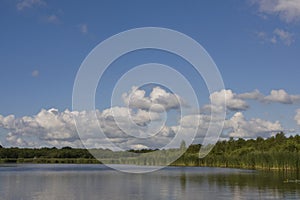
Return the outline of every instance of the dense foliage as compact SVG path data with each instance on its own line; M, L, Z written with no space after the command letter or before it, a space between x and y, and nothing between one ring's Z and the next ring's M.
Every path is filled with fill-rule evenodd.
M300 135L287 137L282 133L278 133L277 135L266 139L260 138L247 140L241 139L236 139L231 138L226 141L220 141L216 144L211 152L204 159L199 159L199 151L202 145L192 145L187 148L183 142L180 149L158 150L151 150L147 149L139 150L130 150L126 152L114 152L109 150L97 149L90 150L95 156L99 155L105 163L124 164L153 165L163 165L171 160L175 157L182 154L182 152L187 151L171 165L180 166L203 166L226 167L257 169L262 169L299 170L300 164ZM37 149L23 148L4 148L0 147L0 162L13 162L52 163L100 163L85 149L76 149L69 147L64 147L60 149L54 148L41 148Z
M14 162L25 163L23 162L38 163L83 163L95 163L94 159L89 152L85 149L73 149L69 147L63 147L62 149L58 149L54 147L52 148L38 148L40 149L34 148L35 149L29 148L21 148L13 147L11 148L0 148L0 162L6 162L4 163Z
M252 139L248 140L240 139L235 140L231 138L227 141L219 141L208 155L203 159L198 159L198 156L200 145L193 145L189 147L184 155L173 164L176 165L201 166L233 167L238 168L261 169L279 169L284 170L288 169L295 170L299 170L300 164L300 137L299 135L287 137L281 132L272 137L265 139L258 137L256 140Z

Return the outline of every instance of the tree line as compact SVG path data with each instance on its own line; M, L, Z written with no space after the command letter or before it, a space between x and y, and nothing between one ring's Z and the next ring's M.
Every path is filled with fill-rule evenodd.
M0 150L0 163L96 163L97 159L96 161L87 149L77 149L69 147L64 147L60 149L56 148L57 147L49 148L45 147L41 148L20 148L16 147L6 148L2 147Z
M300 136L298 135L287 137L281 132L274 136L266 139L259 137L255 139L246 140L241 138L237 139L231 139L217 142L211 152L203 159L199 159L199 151L202 144L193 144L186 148L183 142L180 148L176 149L153 150L149 149L135 150L131 150L119 152L115 152L105 149L81 149L68 147L64 147L60 149L56 148L19 148L15 147L7 148L0 146L0 163L14 162L23 163L27 162L32 163L101 163L93 157L95 156L105 163L122 164L153 165L163 165L172 162L171 165L176 166L197 166L224 167L271 170L273 169L282 170L300 170ZM172 159L177 157L181 154L180 158L174 161Z
M226 167L238 168L257 169L265 169L269 170L273 169L284 170L300 170L300 136L298 135L287 137L281 132L274 136L266 139L260 137L253 139L245 140L241 138L235 140L232 138L226 141L219 141L205 158L199 160L198 155L201 145L193 145L188 148L185 154L172 164L174 165L193 166L203 166Z

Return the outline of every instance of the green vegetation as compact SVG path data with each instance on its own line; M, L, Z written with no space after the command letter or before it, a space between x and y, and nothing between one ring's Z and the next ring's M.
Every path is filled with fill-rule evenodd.
M0 163L100 163L85 149L73 149L70 147L63 147L62 149L58 149L54 147L52 148L42 148L38 149L22 148L12 147L14 148L0 148Z
M300 135L287 137L282 133L278 133L276 136L265 139L259 137L255 140L253 139L249 140L239 139L235 140L231 138L227 141L219 141L208 155L204 159L199 159L199 151L202 145L193 145L186 147L183 140L179 149L157 150L141 149L143 150L133 150L118 152L114 152L109 150L99 149L90 149L89 151L85 149L76 149L69 147L63 147L62 149L52 148L28 149L30 148L8 148L0 147L0 163L7 163L11 162L22 163L100 163L94 156L99 159L104 163L117 164L155 165L164 165L170 163L175 166L197 166L224 167L271 170L273 169L280 170L300 170ZM180 158L175 161L173 160L185 152ZM93 156L89 153L92 152Z
M280 132L275 137L271 137L266 139L259 137L255 140L254 139L248 140L241 139L235 140L231 138L227 141L222 141L218 142L210 153L203 159L198 159L198 156L200 145L193 145L188 148L185 154L172 164L174 165L189 166L206 166L239 168L256 169L262 169L269 170L273 169L280 170L300 170L300 135L285 137L284 133Z

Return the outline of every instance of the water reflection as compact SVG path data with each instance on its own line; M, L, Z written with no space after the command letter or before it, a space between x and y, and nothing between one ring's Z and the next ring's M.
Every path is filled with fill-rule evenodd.
M187 179L186 181L186 176L185 172L181 172L180 178L181 190L184 192L186 189Z
M78 200L82 199L86 200L93 199L108 199L112 200L117 199L190 199L300 199L300 194L299 192L300 184L294 183L284 183L285 178L294 179L298 177L296 173L264 173L244 170L209 168L188 168L172 167L148 174L128 174L114 171L100 165L20 165L13 167L0 167L0 199L6 200L35 199L33 200L73 199Z

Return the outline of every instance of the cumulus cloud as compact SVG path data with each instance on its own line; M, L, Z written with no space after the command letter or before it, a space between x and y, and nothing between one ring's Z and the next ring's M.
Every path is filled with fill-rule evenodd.
M124 103L131 108L135 108L139 109L156 111L157 112L168 111L172 109L180 109L182 105L183 106L186 107L188 106L186 102L180 96L176 94L170 93L159 87L154 87L151 92L148 98L146 95L146 91L140 89L136 87L132 87L131 91L128 93L124 93L122 96Z
M225 126L225 128L229 129L229 136L231 137L246 138L255 138L259 136L262 137L270 137L271 135L284 130L283 129L283 128L279 121L273 122L257 118L253 119L247 121L244 116L242 112L238 112L233 115L233 117L226 121Z
M288 23L295 21L298 21L300 18L300 1L298 0L252 0L252 4L258 5L258 8L261 13L275 15L279 15L280 19Z
M72 142L77 138L74 123L71 112L67 110L63 113L59 113L56 109L45 110L43 109L36 115L32 117L26 116L17 119L14 115L10 115L6 117L0 116L0 126L10 131L6 138L8 142L12 145L23 146L27 145L30 146L41 145L40 143L42 140L42 144L46 144L48 140L49 141L64 140Z
M284 130L282 126L279 121L271 122L272 121L264 120L259 118L255 118L247 120L242 112L237 112L230 118L225 120L223 131L221 137L228 138L228 137L243 138L249 139L259 137L257 136L264 137L269 137L272 135ZM210 125L219 120L217 119L211 119L210 115L200 114L193 115L187 115L182 117L180 121L180 127L184 133L191 136L196 130L196 136L195 141L199 142L203 141L204 136L205 136ZM172 128L178 128L177 126Z
M300 125L300 110L299 108L296 112L296 114L294 118L298 125Z
M82 143L89 148L105 148L108 140L118 147L123 149L138 148L162 148L169 144L171 148L179 145L184 138L188 144L195 133L197 143L202 141L210 125L210 128L224 119L220 116L216 115L211 116L210 113L185 113L170 124L166 123L166 113L161 111L162 107L165 110L177 109L180 104L178 99L181 99L178 95L167 92L160 88L153 89L147 97L144 90L133 88L130 92L123 95L124 101L128 103L129 107L112 107L101 111L97 110L93 111L72 111L66 110L61 112L56 109L43 109L35 115L29 116L17 117L13 115L4 116L0 115L0 128L7 129L6 141L1 142L7 146L32 147L50 146L62 147L64 146L83 147ZM300 95L291 95L283 90L272 90L268 96L265 96L257 90L245 93L237 94L230 90L224 90L214 93L209 97L214 100L214 104L210 105L210 109L218 109L223 106L222 102L224 97L227 102L226 107L235 113L232 117L225 120L223 136L250 138L254 138L258 136L267 137L275 133L283 130L282 125L277 121L274 122L257 118L247 120L242 112L249 108L246 100L256 100L260 102L290 104L294 104L300 102ZM300 126L300 108L294 118ZM152 109L153 105L159 105L159 109ZM77 121L76 128L74 118ZM78 129L80 134L76 134Z
M179 145L182 140L189 140L196 134L195 141L200 142L202 141L210 124L218 119L211 119L209 115L198 114L183 116L179 121L178 125L170 127L164 125L156 134L146 138L139 137L139 132L135 133L136 127L129 125L128 130L132 133L124 132L116 122L114 117L125 117L121 123L128 123L125 119L126 108L112 108L121 111L118 116L113 116L110 109L102 112L98 111L93 112L83 111L70 111L66 110L60 113L57 109L41 110L36 116L25 116L20 118L10 115L5 117L0 115L0 127L9 131L6 137L6 143L8 146L31 147L52 146L61 147L65 146L82 147L81 141L89 148L104 148L108 140L99 135L99 124L106 137L118 147L124 149L137 148L135 149L148 148L163 148L167 145L172 142L174 146ZM244 116L241 112L236 112L231 119L227 119L225 122L224 130L228 132L228 136L233 137L254 138L258 136L267 137L275 133L284 130L278 121L272 122L261 119L256 119L246 120ZM74 120L75 116L79 120L81 120L80 125L81 134L79 139L77 134ZM294 118L300 124L300 110ZM136 113L133 117L139 118L141 114L141 122L144 114ZM180 133L174 141L173 140L177 133ZM94 117L95 113L98 118L96 121ZM144 121L149 120L144 117Z
M155 112L150 112L143 110L139 110L135 111L129 108L123 107L112 107L112 108L104 110L100 116L98 116L100 121L102 130L106 133L108 137L119 137L124 131L127 135L142 138L148 137L154 132L159 132L164 123L161 119L161 115Z
M237 111L246 110L250 107L249 106L246 101L245 101L242 99L236 94L231 91L233 90L220 90L222 91L215 92L210 95L210 99L212 103L212 104L204 106L204 109L210 108L217 112L218 110L222 110L224 99L225 97L226 104L226 108L232 111Z
M81 141L90 148L97 147L103 147L106 140L100 133L100 131L105 134L109 141L116 143L116 145L122 148L127 149L133 145L142 144L149 147L158 148L163 146L171 140L175 133L168 127L163 124L157 124L161 127L155 131L156 135L147 141L140 135L147 134L147 125L153 121L158 120L160 116L158 113L147 112L142 110L134 112L130 109L123 107L116 107L107 109L102 112L98 110L94 111L71 111L67 110L60 112L54 108L47 110L43 109L36 115L17 118L13 115L9 115L5 117L0 115L0 127L9 131L6 137L6 143L10 146L29 147L52 146L60 147L65 146L82 147ZM80 139L77 133L74 118L77 120L77 127L80 132Z
M253 92L248 92L236 95L236 98L246 99L259 100L263 98L263 94L261 93L260 92L260 91L256 89L257 90L251 91Z
M21 11L22 10L28 9L36 6L45 6L46 4L46 2L42 0L22 0L18 2L16 6L17 10Z
M97 110L93 111L71 111L67 110L60 112L56 109L42 110L34 116L27 116L16 118L13 114L5 117L0 115L0 126L10 132L6 137L6 143L12 146L28 147L51 146L55 146L59 147L66 146L82 147L81 141L90 148L95 147L102 147L107 142L106 138L113 142L118 146L124 149L130 148L131 146L140 145L156 148L162 147L171 140L175 133L172 129L166 126L165 112L158 112L150 110L151 104L149 109L140 109L135 106L134 108L126 107L113 107L101 111ZM158 88L154 88L149 97L143 97L153 103L158 104L167 110L177 108L174 98L181 99L176 95L171 94ZM78 122L76 130L74 118ZM78 129L80 132L80 139L77 133ZM145 142L148 137L152 138Z
M273 102L285 104L290 104L299 103L300 101L300 95L292 95L288 94L285 90L281 89L279 90L272 90L269 95L263 98L263 102L264 101L268 103Z
M277 90L271 90L270 94L265 96L259 90L255 90L251 92L248 92L235 95L235 98L239 99L248 100L256 100L265 103L272 103L291 104L295 104L300 103L300 95L298 95L288 94L285 90L281 89Z

